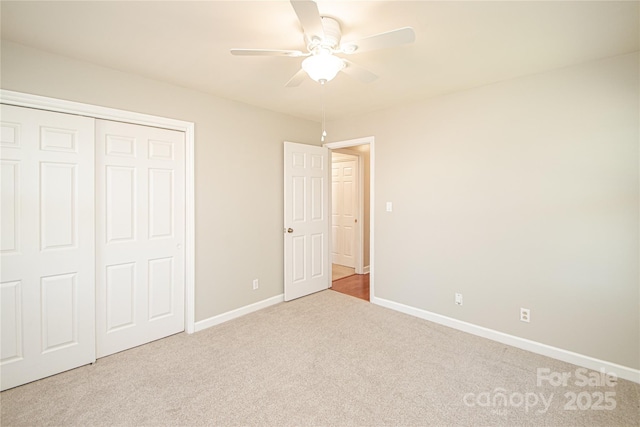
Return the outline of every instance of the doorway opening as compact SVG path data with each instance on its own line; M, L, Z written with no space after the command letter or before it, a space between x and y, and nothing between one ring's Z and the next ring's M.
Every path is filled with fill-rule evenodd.
M373 289L373 214L373 136L358 139L325 144L331 151L332 155L331 211L332 215L331 234L332 290L336 291L369 301L374 296Z

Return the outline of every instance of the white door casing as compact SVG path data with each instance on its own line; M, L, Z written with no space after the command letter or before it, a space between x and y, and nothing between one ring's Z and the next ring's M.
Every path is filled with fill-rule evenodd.
M330 153L327 148L309 145L285 142L284 148L284 299L287 301L329 288L331 273L330 275L329 188Z
M374 272L375 254L375 153L375 138L372 136L349 140L326 143L323 146L331 150L360 146L361 145L369 145L369 166L370 170L369 187L369 207L370 211L369 226L369 263L370 283L370 301L373 303L379 303L380 299L375 296L375 276ZM363 264L362 260L365 256L360 256L356 270L356 274L365 274L365 271L359 271ZM364 180L363 175L364 167L360 167L360 188L361 190ZM360 237L362 234L364 221L359 221ZM363 191L359 195L362 200ZM359 214L362 219L363 212ZM361 207L363 202L358 202ZM364 252L360 250L361 254Z
M180 332L184 330L185 253L185 149L184 132L102 120L96 120L96 203L97 211L96 230L97 274L96 299L97 357L101 357Z
M1 105L2 129L0 147L2 190L1 251L0 281L1 285L1 389L6 389L95 361L94 232L94 120L90 118L12 106Z
M340 159L332 161L332 202L331 206L332 212L332 262L338 264L352 268L356 267L356 243L358 239L358 230L357 217L359 205L358 190L358 159L353 160L354 156L341 155Z

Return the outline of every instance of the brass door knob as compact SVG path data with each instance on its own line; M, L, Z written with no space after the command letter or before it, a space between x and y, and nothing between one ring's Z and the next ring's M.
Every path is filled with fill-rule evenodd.
M287 231L287 233L293 233L294 230L292 228L288 228Z

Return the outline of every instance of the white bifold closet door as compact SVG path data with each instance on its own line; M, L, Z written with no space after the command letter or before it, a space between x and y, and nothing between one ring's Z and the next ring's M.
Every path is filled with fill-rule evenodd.
M93 362L96 358L152 341L184 330L185 251L185 139L181 132L27 108L2 105L0 151L1 214L0 243L0 324L1 330L0 385L3 390Z
M94 120L90 118L18 107L2 105L0 150L1 174L0 283L1 351L0 372L2 390L10 388L95 361L94 200Z
M184 330L185 251L185 144L184 133L176 131L102 120L96 120L96 252L96 322L97 358L164 337Z

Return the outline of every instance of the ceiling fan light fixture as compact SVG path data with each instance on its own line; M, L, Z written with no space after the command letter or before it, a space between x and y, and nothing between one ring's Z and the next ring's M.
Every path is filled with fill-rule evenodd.
M303 70L316 82L327 82L333 79L341 69L345 67L345 64L343 60L329 53L320 52L305 59L302 63Z

